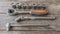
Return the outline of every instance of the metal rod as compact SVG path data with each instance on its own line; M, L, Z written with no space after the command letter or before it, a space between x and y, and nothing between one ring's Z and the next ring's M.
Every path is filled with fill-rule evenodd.
M24 30L15 29L13 30L9 30L12 31L55 31L57 30L49 29L42 29L30 30L26 30L22 29Z
M49 17L51 16L47 17L21 17L21 16L17 18L16 17L15 21L18 22L25 20L53 20L57 18L53 16Z
M16 25L12 24L9 26L21 27L26 27L24 26L29 27L35 27L39 26L42 27L49 26L49 24L14 24Z

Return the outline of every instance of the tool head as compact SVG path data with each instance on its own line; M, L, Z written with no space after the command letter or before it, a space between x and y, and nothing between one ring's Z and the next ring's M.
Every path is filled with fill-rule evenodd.
M14 13L14 9L8 9L8 13Z
M6 31L9 31L10 29L10 23L7 23L6 26Z

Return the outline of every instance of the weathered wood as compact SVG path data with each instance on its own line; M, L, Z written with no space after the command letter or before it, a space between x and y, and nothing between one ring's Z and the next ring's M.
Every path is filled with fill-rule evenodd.
M12 16L7 16L5 14L2 14L2 13L6 13L7 11L6 11L7 10L6 8L7 8L8 5L9 5L11 2L13 2L14 0L13 1L9 1L9 0L0 0L0 11L1 13L0 13L0 34L60 34L60 32L56 32L56 31L9 31L9 32L6 32L6 31L1 31L1 30L5 30L5 25L7 23L7 20L9 24L10 22L13 23L13 22L15 23L14 21L15 17L12 17ZM56 20L53 20L53 21L52 20L51 21L49 20L46 21L46 20L40 20L40 21L27 21L28 22L24 21L24 22L19 22L23 24L27 24L27 22L30 24L34 23L33 24L37 24L37 23L40 24L44 22L44 25L46 23L51 25L57 25L60 24L60 5L51 5L49 6L49 11L52 14L56 15L58 18ZM49 1L50 3L55 3L52 0L46 0ZM60 3L60 0L56 0L58 4ZM60 28L60 27L57 27L57 28ZM1 5L2 4L2 5ZM4 7L3 6L4 6ZM6 7L5 6L6 6ZM25 23L26 22L26 23ZM35 23L36 22L36 23Z

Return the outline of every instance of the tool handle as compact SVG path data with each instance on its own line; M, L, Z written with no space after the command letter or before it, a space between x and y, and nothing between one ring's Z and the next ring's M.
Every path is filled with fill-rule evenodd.
M49 16L51 17L19 17L16 19L14 20L18 22L25 20L53 20L57 18L53 16Z
M24 19L27 20L25 19L29 20L27 19L34 20L50 20L51 19L52 20L56 18L52 16L53 17L25 17L20 19Z
M16 24L11 24L11 26L22 27L35 27L39 26L40 27L45 27L50 25L48 24L20 24L14 23Z

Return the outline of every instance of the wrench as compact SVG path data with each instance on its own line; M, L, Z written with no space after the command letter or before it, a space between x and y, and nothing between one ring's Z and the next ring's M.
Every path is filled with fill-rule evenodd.
M21 16L17 18L16 17L15 21L18 22L25 20L53 20L57 18L53 16L51 17L29 17L25 16L27 17L21 17Z

